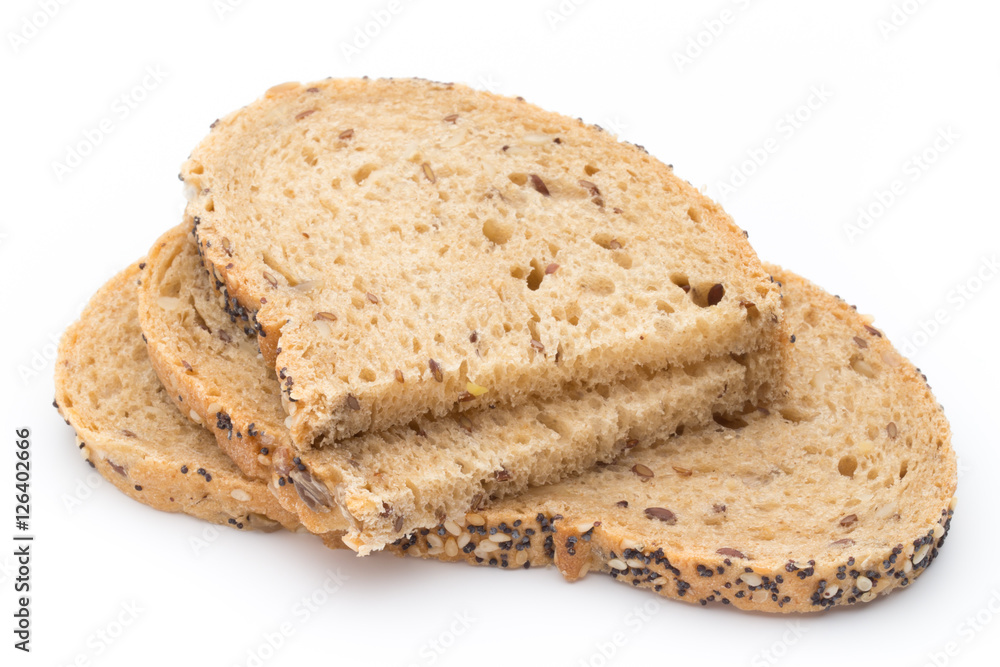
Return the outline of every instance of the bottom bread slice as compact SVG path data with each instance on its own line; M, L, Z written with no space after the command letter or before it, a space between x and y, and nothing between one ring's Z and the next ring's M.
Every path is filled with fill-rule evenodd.
M957 474L947 421L922 377L867 320L842 301L799 278L774 267L774 276L784 283L785 314L796 336L783 399L710 429L690 430L643 450L628 450L615 462L559 483L541 487L409 535L392 546L394 553L515 569L555 564L570 581L593 571L664 596L702 604L718 603L767 612L812 611L867 602L911 583L935 560L951 525ZM246 517L246 528L296 524L270 497L265 483L248 479L221 454L206 430L194 427L168 403L143 351L134 302L136 266L103 287L62 342L56 379L59 408L86 442L84 453L111 482L142 503L232 525ZM177 474L181 466L198 466L209 474ZM338 533L323 536L330 547L343 547ZM102 344L81 342L84 331Z
M158 510L183 513L212 522L240 529L275 530L279 528L298 529L296 517L282 508L265 485L249 480L218 447L213 436L178 412L157 378L148 359L137 316L137 285L143 264L135 263L120 273L95 294L77 322L70 326L61 338L55 370L55 407L76 432L76 444L82 457L104 477L127 495Z
M615 462L563 482L535 489L398 541L392 548L398 553L511 568L554 563L570 581L596 570L624 583L703 605L714 602L758 611L810 611L867 602L909 584L933 562L945 540L954 509L957 469L948 423L922 375L894 349L881 332L846 303L791 273L768 267L782 284L783 306L794 346L786 373L784 398L714 428L688 432L641 451L628 451Z

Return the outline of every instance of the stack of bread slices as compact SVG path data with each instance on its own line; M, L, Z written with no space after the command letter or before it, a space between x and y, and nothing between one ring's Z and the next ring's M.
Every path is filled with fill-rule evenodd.
M332 548L379 551L516 569L553 565L570 581L593 571L667 597L765 611L805 611L862 603L909 584L938 556L954 507L956 464L947 422L920 372L898 354L869 318L807 281L757 258L742 230L715 204L640 147L619 141L600 129L511 98L423 80L330 80L282 85L216 123L181 168L188 201L183 222L156 240L148 254L105 285L62 339L56 373L56 408L75 430L81 455L119 489L139 502L241 529L309 530Z

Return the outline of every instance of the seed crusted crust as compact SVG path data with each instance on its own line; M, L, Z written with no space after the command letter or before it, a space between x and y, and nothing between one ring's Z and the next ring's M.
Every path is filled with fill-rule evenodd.
M775 613L812 612L869 602L909 585L936 559L949 531L955 503L950 503L926 532L884 550L867 554L862 561L855 556L825 561L788 559L784 564L760 564L740 557L709 553L697 554L664 547L646 548L623 532L603 530L599 521L574 524L572 519L560 514L539 513L530 519L523 513L484 510L430 529L419 530L390 547L395 554L511 569L556 566L567 581L575 581L591 573L607 574L614 580L667 597L704 606L712 602L745 610Z
M260 99L213 124L212 131L181 169L190 199L187 211L192 220L203 262L223 289L231 312L258 335L261 352L275 371L285 367L297 383L294 410L290 390L283 405L293 419L289 428L297 448L307 448L325 435L335 440L404 423L430 410L439 417L457 408L474 407L475 401L462 402L466 376L475 384L493 385L482 378L504 377L502 386L491 386L491 400L503 405L516 404L529 394L556 394L562 385L589 373L598 376L595 381L614 381L630 370L609 364L608 349L627 362L647 365L692 363L701 350L714 357L730 351L741 353L761 346L775 334L772 319L781 316L776 295L743 233L720 208L639 147L612 140L598 128L545 111L524 102L475 91L459 85L407 80L330 80L308 85L291 83L273 87ZM329 343L329 336L316 336L311 327L315 313L300 312L306 291L296 270L309 271L296 261L268 256L269 251L252 248L253 238L236 239L243 230L228 217L236 189L230 184L247 180L231 176L244 158L233 158L240 151L254 152L256 132L284 147L286 137L297 146L303 132L320 143L302 149L313 169L325 150L334 152L367 141L364 127L341 131L335 141L325 109L338 100L368 98L376 93L387 99L430 100L429 105L468 110L441 116L441 125L463 133L478 106L491 111L494 125L502 119L550 130L555 138L544 145L564 151L587 147L617 163L635 184L652 180L671 193L670 208L685 202L683 228L705 230L699 241L713 245L712 257L724 257L730 284L690 285L691 295L714 306L712 333L697 346L682 345L665 355L673 325L669 323L659 334L618 338L577 356L559 358L555 336L532 335L531 351L517 350L525 358L496 360L475 355L479 348L448 341L450 349L437 383L395 385L394 370L411 379L425 374L426 359L408 358L402 348L395 353L404 367L377 373L370 368L347 380L317 371L309 360ZM535 172L524 174L523 189L536 191L544 202L575 200L607 217L606 224L633 212L612 205L612 198L625 197L610 182L598 187L607 175L586 173L582 172L558 187ZM380 324L371 334L409 317L402 303L388 304L385 298L358 286L355 308L368 306ZM617 238L604 238L599 231L594 240L626 267L632 266L628 250ZM419 160L414 166L416 182L441 188L443 171ZM321 233L318 221L341 208L319 197L316 218L300 231L308 239ZM571 264L548 263L534 267L540 276L557 277L579 269ZM507 207L511 197L495 186L475 181L477 189ZM494 277L471 270L476 280L456 280L454 291L486 283ZM296 199L296 210L312 206L294 192L297 181L290 181L285 196ZM518 146L498 146L488 150L511 160ZM647 240L673 234L668 228L638 233ZM746 316L744 302L757 309L762 316L755 324ZM371 167L366 165L354 174L358 187L367 180ZM262 205L273 220L260 223L279 227L284 217ZM263 198L270 187L263 182L250 188L247 200L256 192ZM283 254L298 258L303 242L300 238ZM333 327L339 337L347 324L341 310L341 321ZM284 163L295 175L298 161ZM550 327L550 317L531 327ZM653 310L646 324L663 314ZM426 340L422 344L427 351L437 342ZM366 346L369 334L353 343ZM382 343L395 345L395 333ZM370 273L390 272L382 265ZM340 302L350 290L342 285ZM636 212L648 204L636 201ZM460 170L445 166L451 176ZM318 309L335 315L333 307ZM351 366L339 355L340 366ZM309 347L308 360L300 348ZM665 218L654 211L651 219ZM558 267L550 273L540 267Z
M271 531L283 527L294 531L300 526L294 515L283 509L265 487L240 474L236 467L217 447L211 435L182 416L169 401L147 361L137 314L137 284L144 276L145 262L139 262L122 271L95 294L78 321L67 329L60 342L55 372L55 407L76 433L76 448L89 465L129 497L160 511L178 512L237 529Z

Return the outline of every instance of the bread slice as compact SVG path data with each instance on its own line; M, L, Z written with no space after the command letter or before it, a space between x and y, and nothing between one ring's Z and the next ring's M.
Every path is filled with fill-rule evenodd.
M362 79L276 86L252 104L218 121L181 170L204 261L225 288L232 311L260 334L263 355L286 380L282 397L292 442L304 450L325 434L338 439L402 424L427 413L440 417L487 403L505 406L562 395L570 383L609 384L653 370L772 347L778 334L778 295L747 241L723 210L638 146L623 143L599 129L515 99L428 81Z
M909 585L935 560L947 534L955 505L956 467L947 423L919 373L897 354L881 334L843 302L791 274L773 269L784 285L787 315L797 334L787 397L767 410L757 410L722 428L688 432L568 481L536 489L408 536L390 549L397 554L494 565L511 569L556 564L569 580L599 570L624 583L692 603L717 603L766 612L806 612L862 603ZM121 440L114 453L122 460L146 461L140 493L100 455L87 454L118 487L143 502L176 495L193 477L175 475L178 459L212 471L212 481L187 494L204 498L198 503L153 505L213 520L253 516L261 509L292 528L273 503L234 503L236 488L255 499L268 497L265 482L248 480L223 459L205 430L191 426L166 400L139 345L135 310L126 306L135 275L135 266L104 288L64 342L64 349L80 349L73 341L83 329L127 332L124 357L100 347L91 355L61 354L57 381L64 386L68 367L90 369L89 387L124 381L136 405L157 406L151 425L163 434L154 448L137 438L121 438L101 410L115 404L107 402L81 413L78 404L92 390L60 391L60 409L81 425L80 413L106 426L88 431L92 441ZM323 536L329 547L343 547L337 534ZM224 505L219 515L204 510Z
M516 494L534 485L550 483L616 457L624 448L639 448L684 426L712 423L713 417L741 411L746 403L773 391L772 378L779 375L781 350L735 358L731 355L647 374L643 378L612 385L567 388L566 395L513 407L492 406L447 415L344 440L338 446L295 451L279 396L279 383L257 350L256 342L221 309L220 298L201 266L194 240L179 227L161 238L149 252L147 277L140 290L140 317L152 363L165 386L186 413L215 432L221 447L247 475L268 481L282 503L313 533L348 530L345 542L364 555L418 529L435 525L445 516L463 515L491 498ZM285 387L294 387L290 378L281 375Z
M783 285L785 317L796 338L783 399L724 425L671 438L649 449L625 452L616 462L555 485L539 488L400 540L392 549L398 553L512 568L554 564L571 581L595 570L627 584L703 605L713 602L766 612L802 612L867 602L909 584L933 562L945 540L954 508L957 471L948 423L922 375L893 349L881 332L846 303L776 266L771 272Z
M266 486L246 478L217 446L213 437L177 411L149 364L137 316L137 284L143 274L143 262L129 266L98 291L83 312L79 321L68 328L60 343L55 371L56 406L66 421L76 430L79 453L105 478L130 497L161 511L181 512L212 522L240 529L274 530L281 527L296 529L299 525L293 514L281 508Z

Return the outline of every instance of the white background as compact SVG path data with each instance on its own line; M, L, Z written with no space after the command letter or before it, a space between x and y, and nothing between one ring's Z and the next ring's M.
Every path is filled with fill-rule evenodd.
M6 0L0 13L2 122L0 257L3 324L3 440L0 537L7 546L12 513L14 427L34 429L34 653L13 651L11 549L0 546L2 664L241 665L286 621L293 632L265 664L557 664L593 664L856 665L993 664L1000 651L1000 539L997 528L997 332L1000 289L995 267L1000 241L997 212L987 204L1000 179L998 3L981 0L919 2L915 0L643 2L601 0L491 3L367 0L355 2L177 1L154 3L103 0L68 2L47 19L35 0ZM73 511L65 503L91 471L74 451L71 433L51 408L53 342L98 287L181 218L180 164L215 119L282 81L366 74L460 81L510 94L607 127L675 166L677 173L721 199L764 258L801 273L867 311L922 366L952 422L961 468L958 512L943 555L915 587L865 607L813 616L773 617L667 601L596 576L570 586L553 570L508 572L380 556L363 559L329 551L307 536L213 532L189 517L154 513L102 483ZM60 176L53 166L107 117L113 130L74 168ZM350 579L307 618L299 605L337 568ZM95 637L132 602L141 608L137 620L107 647ZM361 49L344 53L376 12L399 9ZM598 650L617 633L626 640L606 662ZM897 179L899 194L881 210L878 196ZM460 636L449 636L456 613L472 619ZM452 645L441 654L426 648L436 638ZM859 209L872 209L873 218L858 226ZM947 322L928 326L937 312ZM646 604L648 621L634 615Z

